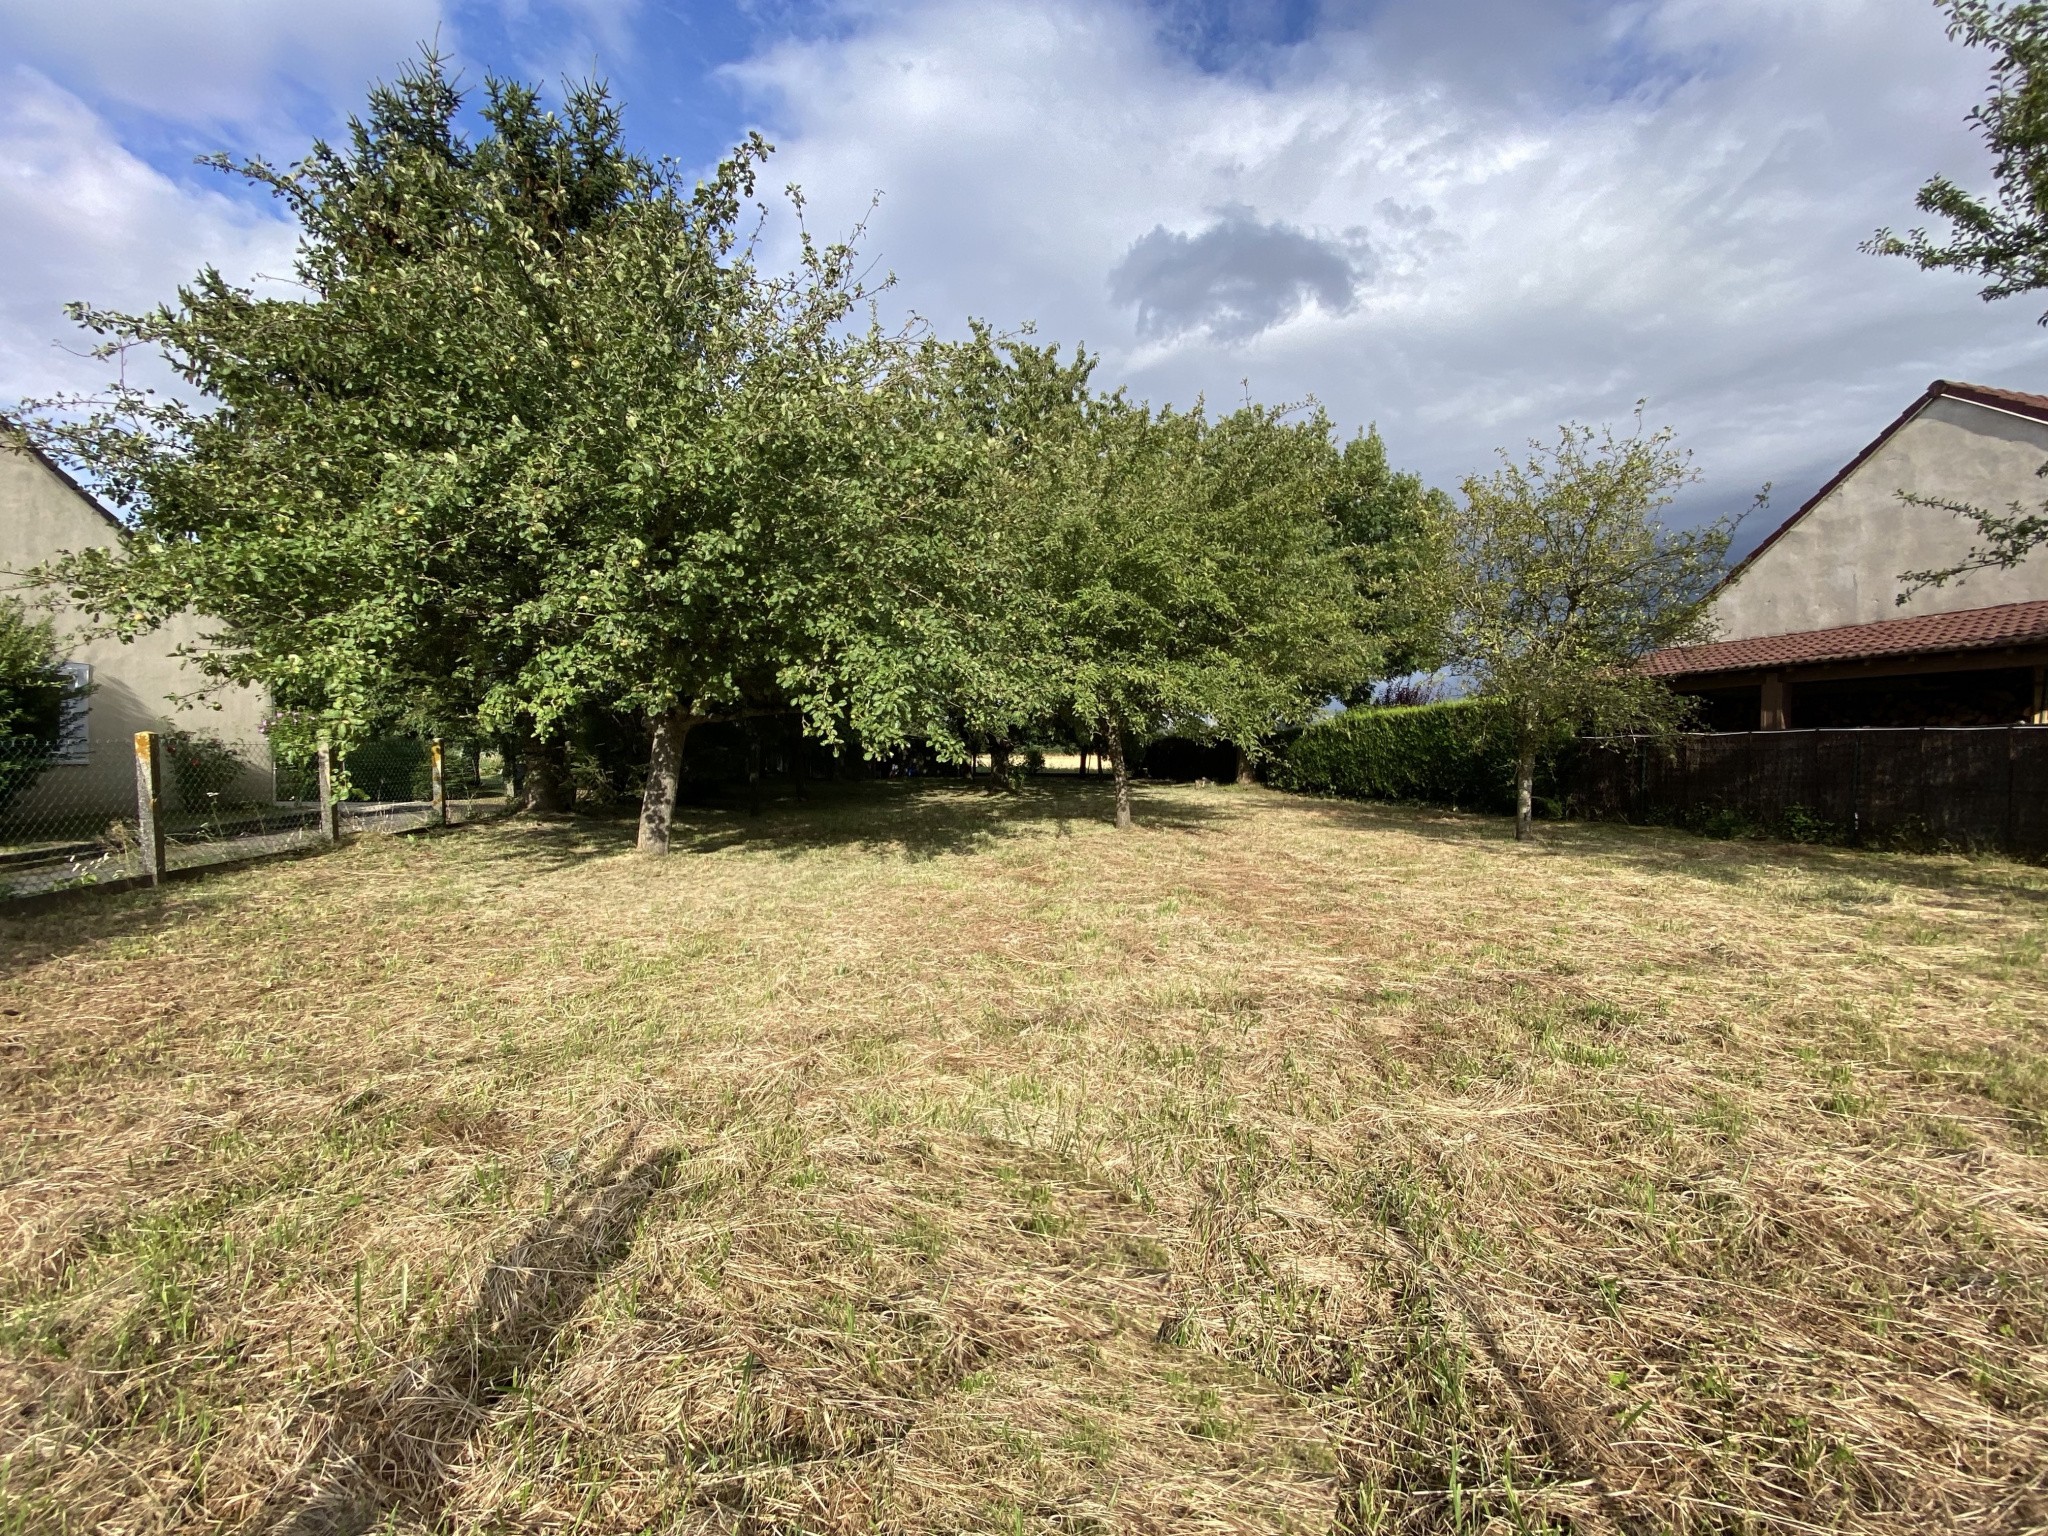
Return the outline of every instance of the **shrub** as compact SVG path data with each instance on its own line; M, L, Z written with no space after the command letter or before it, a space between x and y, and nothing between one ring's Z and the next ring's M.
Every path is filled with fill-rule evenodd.
M1487 706L1470 699L1414 706L1357 708L1318 721L1282 749L1269 777L1278 788L1362 799L1421 801L1494 811L1513 810L1512 749L1504 734L1491 729Z
M33 621L18 600L0 598L0 812L4 812L11 799L36 780L56 755L61 741L62 711L69 684L60 668L53 630L47 621Z
M214 732L179 729L164 733L158 747L176 785L181 806L188 812L200 812L226 803L228 794L246 769L240 755Z

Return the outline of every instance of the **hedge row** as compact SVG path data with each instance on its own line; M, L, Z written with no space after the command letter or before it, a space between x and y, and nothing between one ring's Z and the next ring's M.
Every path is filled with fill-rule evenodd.
M1503 812L1513 809L1513 763L1502 733L1489 730L1486 706L1467 699L1418 706L1353 708L1315 723L1279 751L1268 778L1277 788L1360 799L1416 801Z

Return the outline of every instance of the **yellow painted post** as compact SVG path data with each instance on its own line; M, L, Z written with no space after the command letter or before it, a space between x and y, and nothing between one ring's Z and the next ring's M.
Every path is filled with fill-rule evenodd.
M318 835L323 841L334 842L338 837L338 809L334 793L331 750L323 743L316 752L318 811Z
M134 735L138 839L144 874L153 885L161 882L166 868L166 848L161 791L160 754L157 733L142 730Z
M430 746L431 766L432 823L443 827L448 824L447 802L444 772L444 749L441 737L432 738Z

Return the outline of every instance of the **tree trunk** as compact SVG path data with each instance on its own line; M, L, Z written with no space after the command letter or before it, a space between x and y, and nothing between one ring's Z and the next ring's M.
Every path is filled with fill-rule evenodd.
M747 742L748 782L748 800L747 809L750 817L758 817L762 812L763 749L756 726L750 718L744 726Z
M1242 785L1254 784L1256 780L1251 759L1245 750L1241 745L1233 744L1235 755L1235 783Z
M1517 841L1526 841L1530 835L1533 812L1534 751L1526 747L1517 759L1517 798L1515 836Z
M990 743L991 775L999 788L1009 788L1011 744L1007 738L997 738Z
M538 814L567 814L574 809L574 786L569 771L567 746L565 742L544 740L529 735L522 744L524 803L525 811Z
M1113 718L1105 722L1105 736L1115 782L1115 825L1120 830L1127 830L1132 826L1130 780L1121 727Z
M672 709L656 719L652 731L648 777L644 788L637 843L638 851L648 854L666 854L669 850L673 814L681 779L682 764L687 738L696 720L682 709Z

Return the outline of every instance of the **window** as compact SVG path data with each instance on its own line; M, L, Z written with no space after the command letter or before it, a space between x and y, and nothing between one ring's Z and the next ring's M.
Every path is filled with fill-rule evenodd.
M54 761L60 764L83 764L90 760L89 716L92 666L79 662L63 662L59 667L67 681L67 692L60 706L59 741Z

